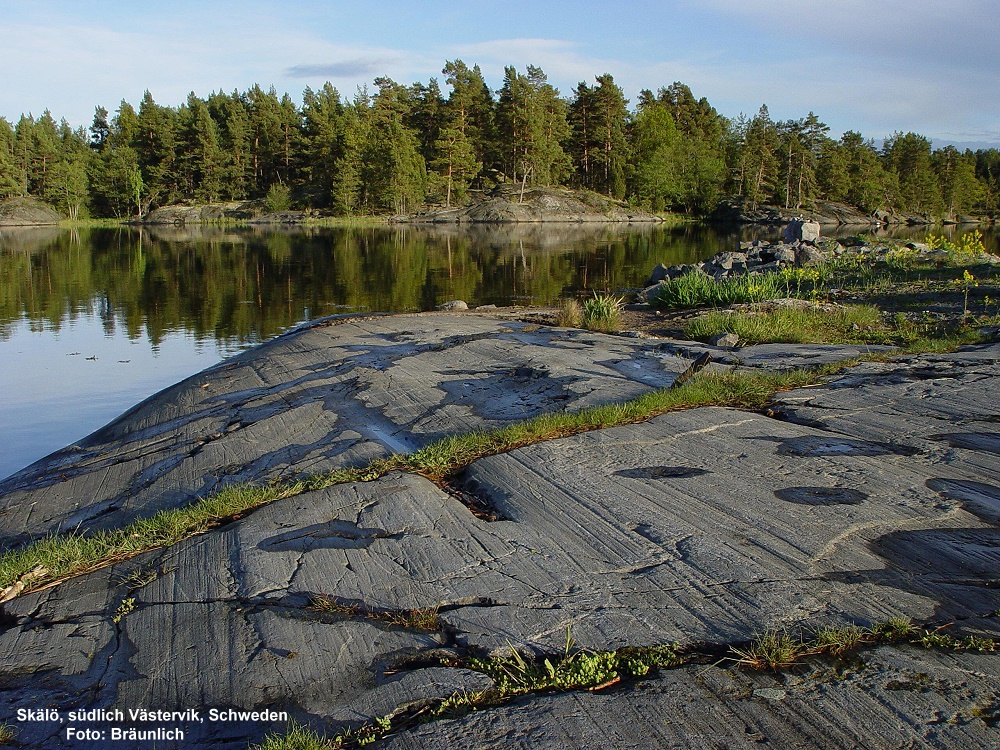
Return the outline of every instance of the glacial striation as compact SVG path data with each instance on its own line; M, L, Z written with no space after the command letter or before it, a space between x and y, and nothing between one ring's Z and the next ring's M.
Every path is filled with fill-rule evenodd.
M758 747L990 748L1000 741L998 655L882 645L838 662L817 660L786 671L753 671L726 661L727 650L769 630L874 623L902 616L955 635L1000 636L1000 405L1000 344L858 365L818 386L780 393L764 413L715 406L670 412L644 422L553 439L474 461L445 482L403 471L286 497L182 542L13 598L2 605L0 694L12 718L20 708L51 707L60 721L9 721L23 747L78 748L67 736L69 710L122 710L126 719L93 722L93 728L182 729L185 739L156 741L155 748L243 748L287 727L283 720L207 720L209 710L270 711L330 734L491 687L491 677L469 668L463 658L518 649L527 656L560 654L569 631L580 648L597 650L666 644L716 655L706 664L666 669L604 691L530 694L507 704L396 733L379 742L392 748ZM332 319L301 327L150 398L79 444L52 455L1 484L3 542L10 549L51 532L107 530L193 500L236 481L276 482L424 447L443 437L502 426L542 414L622 401L670 386L694 359L682 344L545 327L466 312ZM794 346L784 355L727 359L714 367L784 369L798 356ZM126 714L140 707L201 714L139 727ZM433 629L392 614L434 611Z

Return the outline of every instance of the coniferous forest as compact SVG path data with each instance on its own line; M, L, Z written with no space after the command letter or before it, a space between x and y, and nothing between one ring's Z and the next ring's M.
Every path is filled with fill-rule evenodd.
M348 100L329 84L304 91L301 107L288 95L254 86L244 92L214 93L203 99L192 92L181 106L159 105L147 91L137 107L123 100L112 113L98 105L90 128L74 128L45 111L38 118L26 114L15 125L0 117L0 198L29 195L47 202L71 218L141 216L153 208L174 203L261 200L267 209L312 208L342 216L397 214L431 205L459 205L472 189L488 189L500 183L586 188L647 209L706 216L724 199L733 198L750 207L768 203L795 210L821 200L844 202L865 211L893 210L936 218L972 213L993 214L1000 203L1000 150L959 151L951 146L933 150L930 139L912 132L891 134L879 145L856 131L831 139L828 128L812 111L799 120L773 121L764 105L755 115L726 118L682 83L642 92L632 107L608 73L562 96L539 67L506 68L502 88L492 91L479 70L456 59L442 69L447 96L437 79L405 86L383 77Z

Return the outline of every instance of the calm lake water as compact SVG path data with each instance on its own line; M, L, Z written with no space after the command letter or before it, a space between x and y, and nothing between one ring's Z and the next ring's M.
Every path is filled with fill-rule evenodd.
M305 320L339 313L421 311L456 298L473 305L550 305L562 297L639 287L657 263L690 263L734 247L739 239L776 237L778 230L729 232L696 224L671 228L568 225L487 227L257 230L202 227L190 228L79 230L52 228L0 230L0 479L55 450L79 440L142 399L233 354L268 339ZM920 239L926 230L909 233Z

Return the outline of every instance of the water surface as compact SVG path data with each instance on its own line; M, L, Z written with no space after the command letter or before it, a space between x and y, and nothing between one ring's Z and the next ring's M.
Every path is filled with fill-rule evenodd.
M113 230L25 229L0 230L0 477L4 477L59 448L77 441L149 395L305 320L338 313L421 311L455 298L476 305L549 305L564 297L639 287L657 263L690 263L733 247L740 238L777 235L777 229L739 233L698 225L675 227L559 224L467 227L394 227L359 229L236 229L205 227L122 228Z

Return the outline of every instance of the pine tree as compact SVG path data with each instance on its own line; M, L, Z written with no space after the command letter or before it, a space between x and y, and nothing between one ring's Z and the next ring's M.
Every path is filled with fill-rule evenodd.
M344 154L344 105L337 91L328 81L317 93L308 88L303 92L303 125L301 178L304 184L304 195L311 205L323 207L333 206L333 187L338 161Z
M763 104L758 112L747 125L741 156L743 178L741 188L741 193L753 208L774 198L779 163L776 155L779 139L778 130L770 117L767 106Z
M704 98L696 99L689 87L679 82L675 82L668 87L659 90L658 98L670 111L681 137L676 149L676 166L679 190L678 203L688 212L698 211L707 212L714 208L721 194L726 172L725 152L728 124Z
M972 207L982 202L986 192L975 175L976 156L969 150L962 154L953 146L949 145L934 152L932 156L932 165L938 177L939 187L945 212L950 218L954 218L959 214L968 213Z
M89 196L88 169L89 162L95 157L88 145L86 132L82 128L73 131L64 118L59 125L59 157L52 169L51 176L44 199L64 212L73 220L77 220Z
M182 128L180 138L183 145L184 165L183 169L185 192L195 200L201 202L214 202L219 199L224 163L224 156L219 143L218 127L211 117L206 102L200 99L192 92L188 98L187 106L181 114Z
M473 182L482 182L485 169L495 171L499 157L495 105L492 93L485 81L477 64L471 69L461 60L447 61L442 71L446 76L446 83L452 87L447 103L448 121L459 128L463 136L472 146L475 161L483 165L479 174L473 177Z
M638 108L631 130L631 145L634 158L630 192L634 201L649 210L659 212L670 208L680 199L681 191L678 164L678 150L681 138L669 108L662 100L657 100L649 90L640 93Z
M22 183L20 179L15 157L15 141L13 128L5 118L0 117L0 199L22 194Z
M476 158L475 151L470 139L464 135L460 126L453 121L440 130L438 139L435 143L436 158L431 164L444 183L446 207L450 207L453 199L458 202L464 201L470 183L481 171L482 165Z
M181 124L176 110L156 104L148 89L142 98L137 116L137 131L134 142L143 176L144 188L150 205L163 205L175 202L182 197L193 195L183 173L182 162L186 155L185 145L179 141Z
M898 192L895 199L898 207L904 210L927 215L937 215L944 209L937 178L931 163L931 142L925 137L911 132L905 134L896 132L886 140L883 146L883 158L887 171L894 173L898 182Z
M565 104L539 67L528 65L526 75L521 75L512 67L506 67L504 85L501 89L497 113L503 156L501 162L507 175L515 182L549 185L558 184L570 171L573 164L561 145L569 140L570 133Z
M404 119L409 109L406 92L400 85L387 78L380 78L375 81L380 91L374 98L363 156L362 176L368 204L375 210L390 210L400 214L415 208L424 201L426 186L426 170L416 134L404 126Z
M223 154L223 162L220 169L221 183L221 197L228 200L242 200L248 197L248 182L250 178L250 128L248 112L245 103L237 91L229 95L220 92L211 94L207 102L210 115L217 125L219 133L219 141Z

